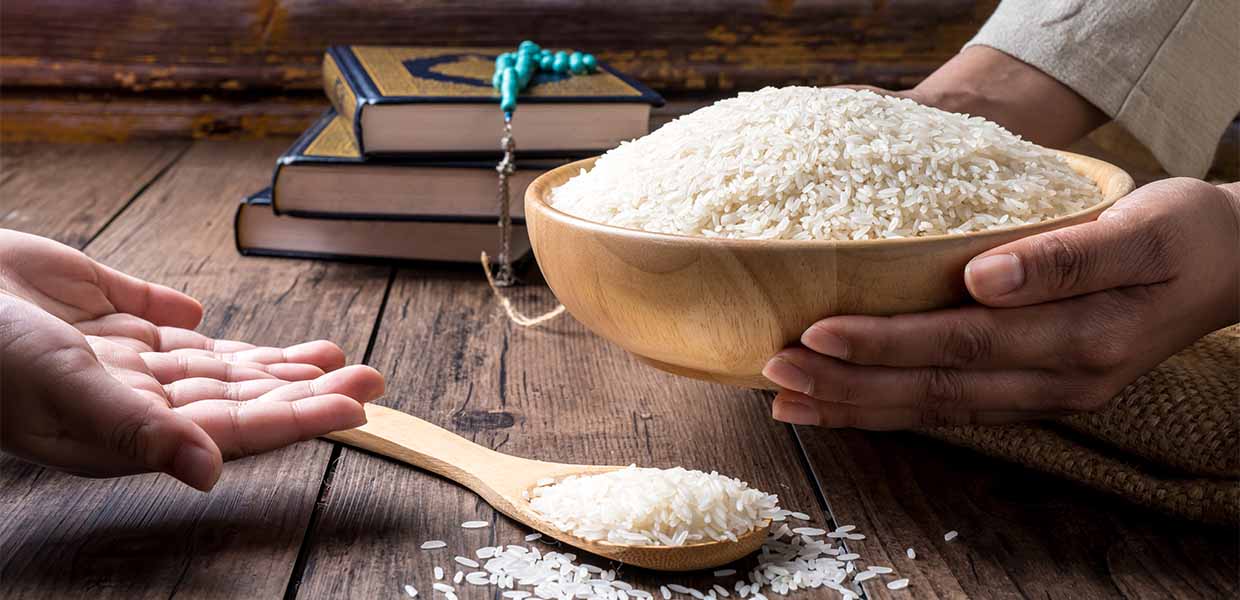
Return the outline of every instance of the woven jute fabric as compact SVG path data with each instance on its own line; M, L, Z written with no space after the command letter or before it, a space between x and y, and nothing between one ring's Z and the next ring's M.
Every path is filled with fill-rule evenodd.
M1208 335L1126 387L1105 411L1047 422L999 427L948 426L927 431L928 435L1112 493L1137 503L1194 520L1240 525L1240 326L1234 326Z

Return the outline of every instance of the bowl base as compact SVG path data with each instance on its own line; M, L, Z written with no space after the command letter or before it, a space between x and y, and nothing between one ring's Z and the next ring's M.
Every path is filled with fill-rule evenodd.
M781 389L760 374L748 375L730 374L705 371L668 363L647 357L633 354L639 361L662 371L681 376L738 387L776 391Z

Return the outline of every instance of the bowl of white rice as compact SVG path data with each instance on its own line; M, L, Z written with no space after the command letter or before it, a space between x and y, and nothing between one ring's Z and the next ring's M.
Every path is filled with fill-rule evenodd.
M541 270L555 294L577 320L651 365L678 374L745 387L774 388L760 373L765 362L817 320L836 314L892 315L947 307L967 301L962 268L977 254L1023 237L1091 220L1134 187L1132 179L1120 169L1097 159L1039 147L984 119L942 111L904 99L847 89L791 87L744 93L683 116L652 133L596 157L562 166L539 177L526 191L525 212L530 239Z

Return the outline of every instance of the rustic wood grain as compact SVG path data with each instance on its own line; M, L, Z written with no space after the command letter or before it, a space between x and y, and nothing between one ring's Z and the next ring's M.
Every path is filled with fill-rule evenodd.
M327 99L318 92L293 96L282 95L217 97L200 93L178 94L134 94L28 91L6 91L0 99L0 140L7 142L121 142L138 140L197 139L247 139L299 135L329 107Z
M3 37L0 84L8 86L144 90L318 89L321 52L328 44L514 45L527 36L547 45L577 45L667 92L743 89L768 83L835 83L846 81L899 85L915 82L959 49L992 11L997 0L809 0L798 2L748 0L673 2L650 0L620 3L550 3L532 0L499 3L477 0L455 2L384 0L357 1L223 0L206 5L190 0L149 3L84 0L8 0L0 6L0 33Z
M176 140L118 145L35 144L5 144L0 162L0 226L52 238L77 248L83 247L145 187L186 149L188 142Z
M49 471L0 455L0 579L4 597L59 598L277 597L284 591L321 484L331 445L316 440L264 456L230 463L214 492L200 494L164 476L147 475L108 480L86 480ZM181 289L205 302L206 318L201 330L211 335L281 345L328 336L340 344L353 362L361 359L388 280L389 268L239 257L232 246L232 214L239 197L266 183L273 158L287 145L287 139L260 143L198 143L85 250L111 266ZM68 168L59 175L85 186L104 173Z
M389 376L388 394L382 403L408 412L493 449L518 456L564 462L714 469L779 494L785 505L809 512L819 523L824 521L787 428L770 421L767 396L673 377L644 366L565 316L538 330L523 330L506 321L477 270L418 269L399 272L376 341L371 363ZM346 449L337 463L318 523L307 538L305 571L295 592L301 597L378 596L398 592L400 584L411 583L424 594L430 594L432 566L443 566L449 577L457 570L451 558L490 543L521 543L526 530L497 515L472 494L444 480L385 459ZM539 284L513 290L521 310L535 312L555 305L547 289ZM620 577L650 584L668 578L626 567ZM466 586L461 598L492 598L496 590ZM475 519L493 521L493 528L463 531L458 524ZM444 539L450 546L431 553L417 548L428 539ZM701 585L710 575L676 575L674 580Z
M1240 544L1234 530L1211 528L1170 518L1032 471L909 434L797 429L816 477L838 522L855 524L869 536L855 544L857 553L888 563L912 581L910 591L918 598L1234 598L1240 589ZM866 586L870 598L907 598L910 592L891 592L880 586ZM955 542L945 542L942 536L951 529L960 532ZM914 547L918 558L909 561L904 551Z

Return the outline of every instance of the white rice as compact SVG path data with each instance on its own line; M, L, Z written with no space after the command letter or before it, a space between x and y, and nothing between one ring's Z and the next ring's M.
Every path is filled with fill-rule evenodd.
M485 521L467 521L461 524L461 528L472 529L485 528L489 526L489 522Z
M815 240L877 239L968 232L1035 222L1085 209L1102 200L1096 184L1073 171L1059 155L1024 140L983 118L950 113L902 99L861 91L831 88L785 87L740 94L676 119L650 134L606 152L588 173L582 172L552 192L553 207L592 221L647 231L709 237Z
M906 554L909 559L916 559L916 554L915 550L911 547L910 547L906 550Z
M958 532L954 530L944 533L944 540L948 542L952 541L958 537Z
M530 499L531 507L559 529L590 541L606 541L614 544L675 546L711 541L733 540L765 524L778 509L778 497L749 487L745 482L712 472L708 473L681 468L659 469L630 467L596 475L569 477L555 484L535 488Z
M418 594L417 590L411 585L407 584L402 587L409 598L417 598Z
M909 579L905 578L901 578L887 583L887 588L893 590L897 590L907 588L909 584Z
M443 548L447 546L446 542L439 540L430 540L421 544L420 548L424 550L429 550Z

